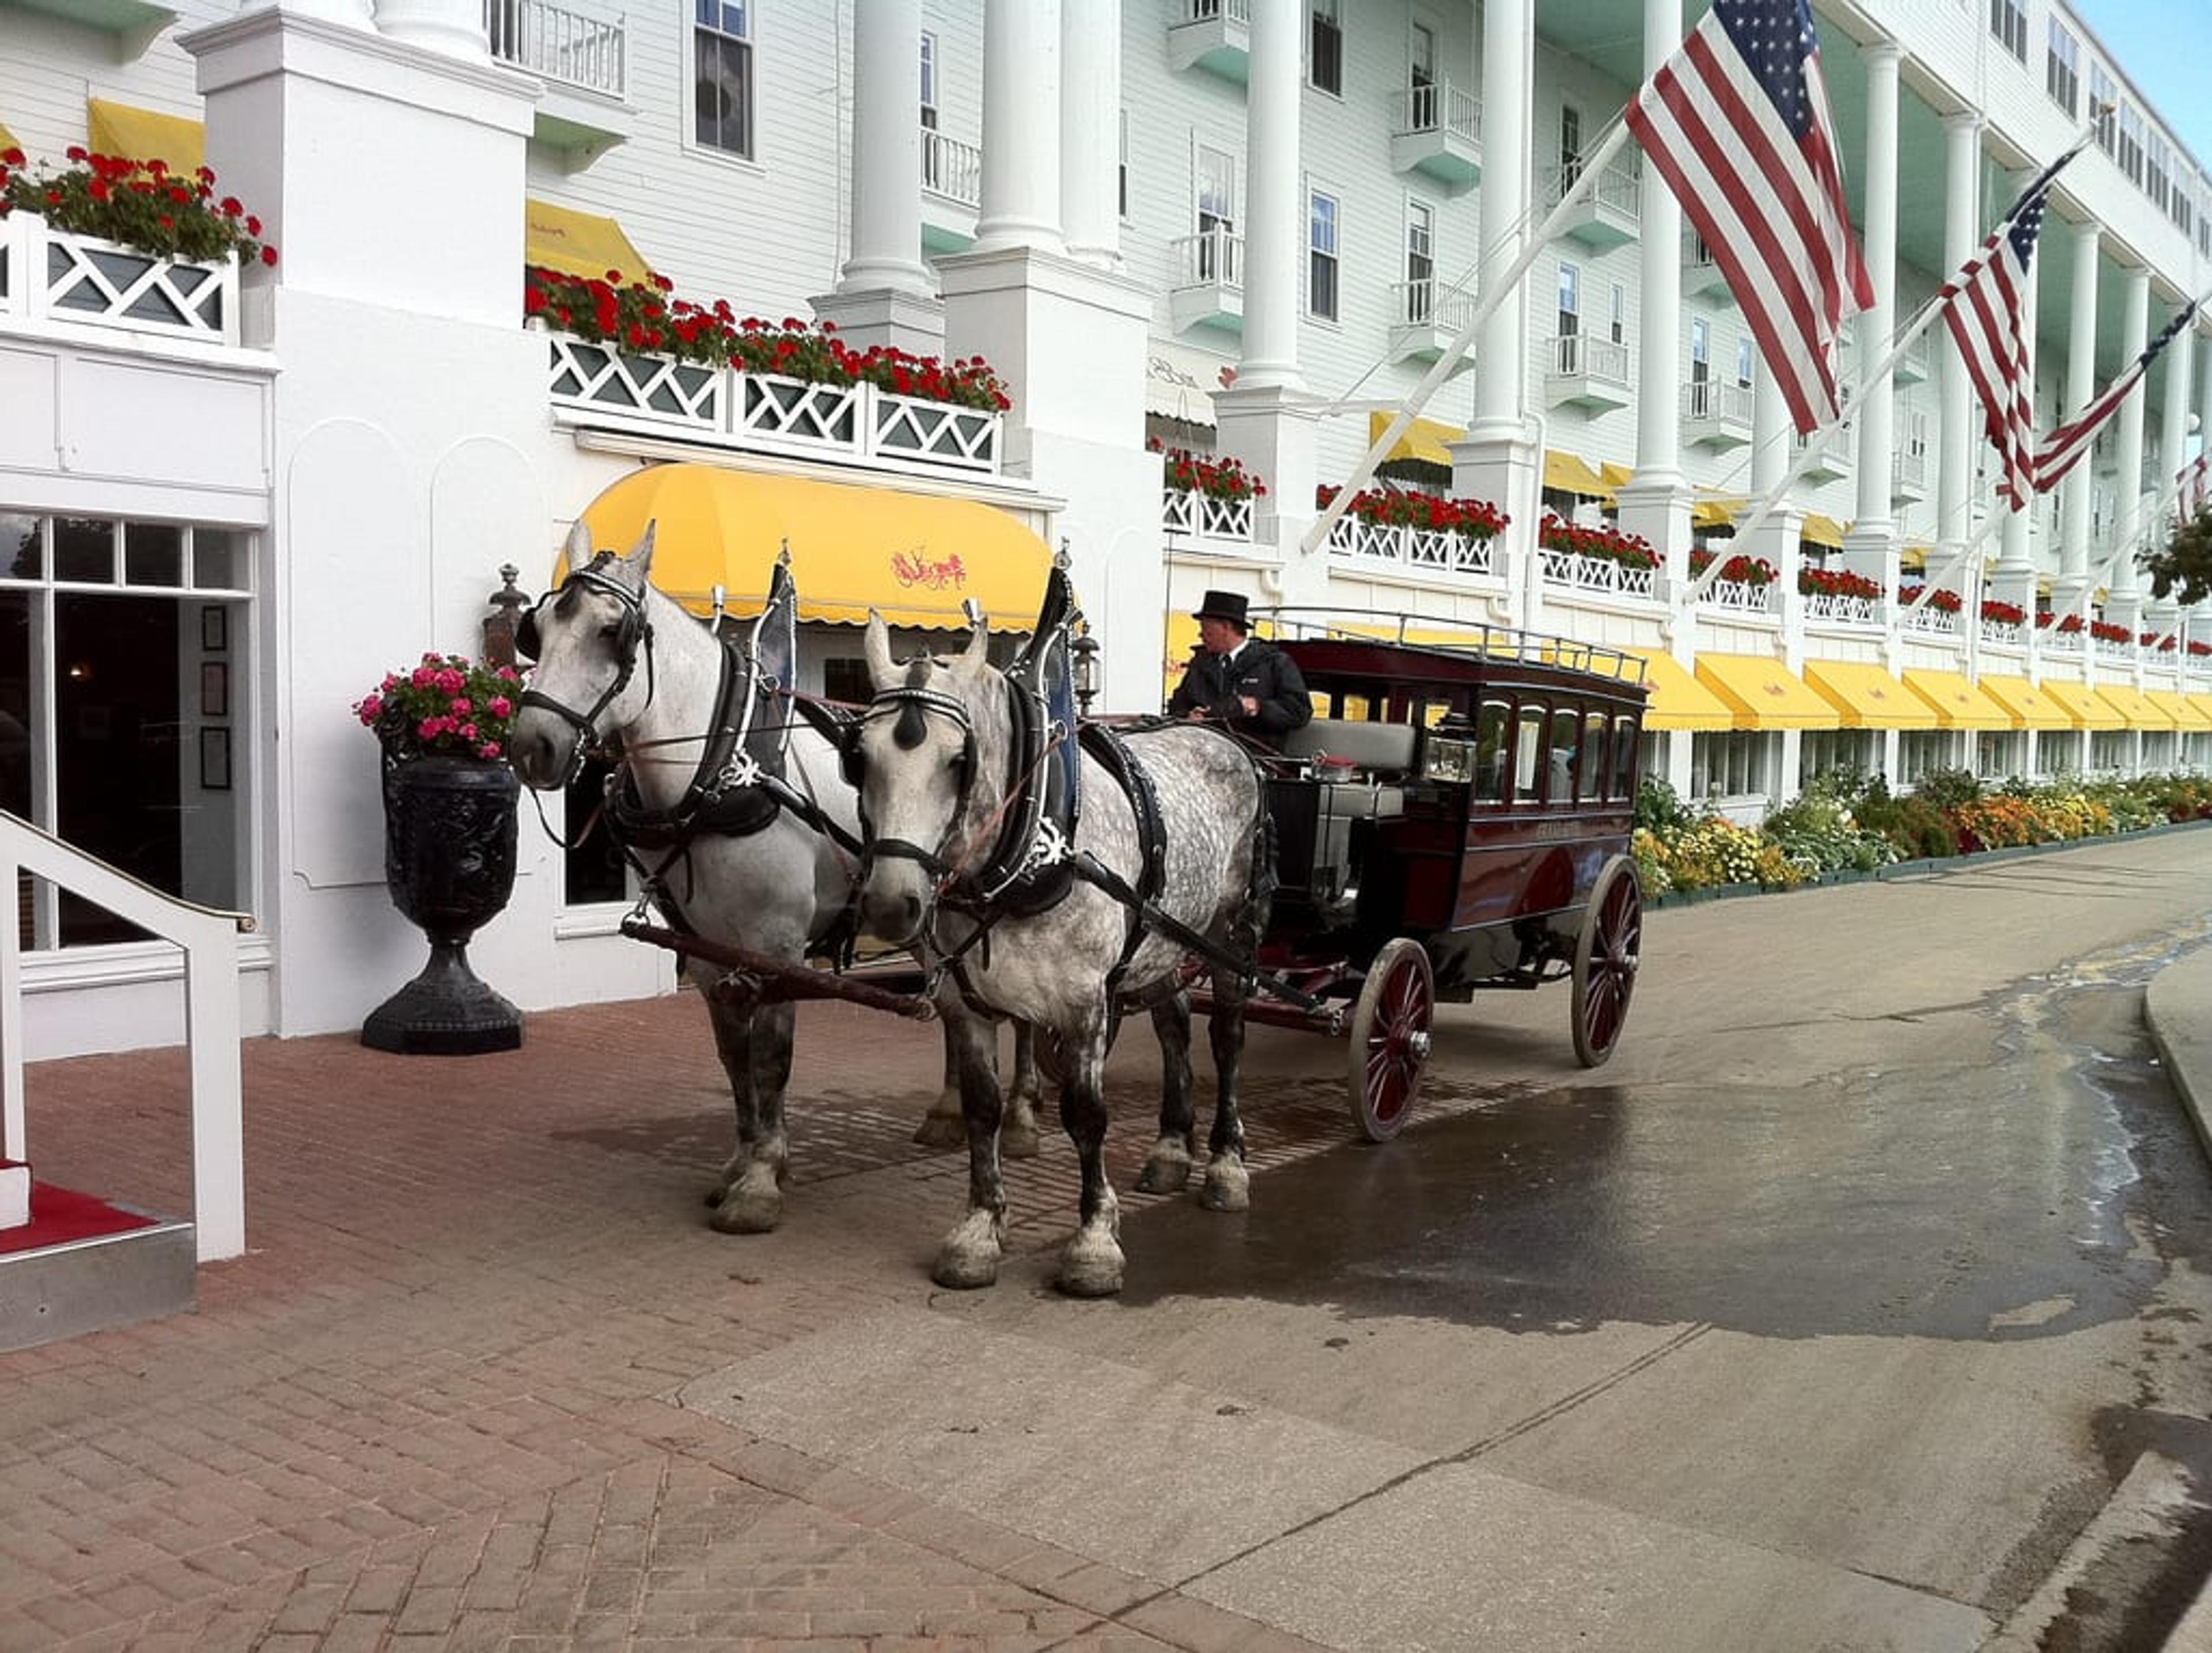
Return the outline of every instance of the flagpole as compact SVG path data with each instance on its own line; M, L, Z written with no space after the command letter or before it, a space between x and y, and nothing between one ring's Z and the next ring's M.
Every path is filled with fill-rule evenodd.
M1372 444L1300 540L1301 555L1310 555L1320 548L1351 503L1464 355L1480 327L1548 246L1568 212L1596 182L1604 168L1627 143L1631 133L1626 121L1619 121L1583 163L1579 177L1534 232L1528 234L1514 259L1497 277L1482 279L1475 306L1468 320L1412 391L1388 427Z

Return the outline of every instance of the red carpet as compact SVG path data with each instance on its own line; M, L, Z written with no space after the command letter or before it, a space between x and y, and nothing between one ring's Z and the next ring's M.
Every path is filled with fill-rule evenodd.
M27 1225L0 1230L0 1254L15 1253L128 1231L154 1225L157 1219L120 1209L93 1196L33 1180L30 1199L31 1221Z

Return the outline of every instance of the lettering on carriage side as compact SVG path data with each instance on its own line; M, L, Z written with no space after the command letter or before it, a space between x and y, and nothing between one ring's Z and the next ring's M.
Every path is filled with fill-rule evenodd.
M1531 827L1531 836L1539 841L1574 839L1588 836L1589 823L1578 819L1537 821Z
M930 557L923 548L919 546L894 553L890 559L890 571L901 586L910 588L920 586L933 590L965 587L966 573L963 562L957 552L939 560Z

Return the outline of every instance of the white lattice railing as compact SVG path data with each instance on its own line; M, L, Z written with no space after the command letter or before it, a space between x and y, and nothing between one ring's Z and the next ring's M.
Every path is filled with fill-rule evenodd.
M1772 581L1763 584L1716 579L1698 599L1705 606L1738 613L1770 614L1776 611L1774 594L1777 588Z
M2023 647L2027 640L2027 628L2021 623L1984 617L1979 623L1981 641L1985 643L2003 647Z
M2083 652L2083 638L2081 633L2063 633L2046 629L2040 633L2039 651L2047 655L2076 656Z
M1250 0L1183 0L1180 21L1186 22L1210 21L1225 17L1231 21L1249 25L1250 19Z
M1648 599L1656 596L1656 569L1630 568L1607 558L1595 558L1541 547L1538 553L1541 576L1546 583L1562 586L1578 591Z
M1251 499L1224 500L1190 491L1170 489L1164 494L1162 522L1164 532L1198 538L1231 541L1249 547L1254 537L1255 504Z
M1879 600L1863 595L1811 592L1804 596L1804 614L1808 622L1820 624L1874 625L1881 623Z
M999 413L888 392L872 384L834 386L622 352L611 346L550 334L551 402L584 415L653 422L733 447L844 462L883 462L993 475L1000 470L1003 420Z
M2132 663L2136 656L2136 645L2131 641L2123 641L2098 638L2093 640L2093 653L2097 659Z
M485 0L483 13L489 46L493 58L539 76L612 98L623 98L626 88L626 24L621 18L607 21L547 3L545 0Z
M37 215L19 211L0 219L0 314L33 321L50 319L230 345L239 343L239 270L234 257L214 263L173 260L143 253L103 240L54 230Z
M925 191L970 209L981 206L981 147L955 139L926 126L921 132L921 182Z
M1486 576L1496 572L1494 540L1472 538L1454 532L1373 524L1348 515L1340 518L1332 526L1328 540L1328 550L1339 556L1418 570Z
M1932 635L1955 637L1962 634L1961 617L1957 613L1936 609L1931 606L1922 606L1917 608L1905 607L1900 610L1899 622L1901 630Z
M1481 104L1478 98L1443 80L1406 88L1401 94L1397 137L1443 131L1470 143L1479 142L1481 131Z

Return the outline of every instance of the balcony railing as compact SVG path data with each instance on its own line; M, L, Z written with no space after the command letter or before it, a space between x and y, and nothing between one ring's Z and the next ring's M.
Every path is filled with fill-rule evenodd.
M234 346L239 343L239 269L234 257L212 264L170 259L137 252L103 240L54 230L37 215L19 211L0 219L0 316L27 321L54 320Z
M1626 406L1630 400L1630 351L1626 343L1582 333L1562 333L1553 337L1546 393L1553 404L1574 404L1597 410Z
M1899 611L1899 625L1901 630L1926 635L1954 638L1960 636L1963 631L1960 614L1924 605L1918 607L1902 607Z
M1628 567L1609 559L1589 557L1540 546L1538 552L1540 576L1547 584L1562 586L1578 592L1601 593L1650 599L1656 596L1657 576L1656 569Z
M1455 336L1475 311L1476 295L1444 289L1433 277L1393 283L1394 306L1399 325L1409 326L1432 325L1447 337Z
M1768 615L1777 611L1775 596L1778 587L1773 582L1758 583L1717 579L1698 597L1702 606L1741 614Z
M623 352L605 344L550 334L550 401L581 421L670 432L710 445L887 468L996 475L1000 468L1003 420L999 413L896 394L870 384L829 385Z
M2024 646L2027 640L2027 629L2022 623L1983 617L1979 623L1979 634L1982 642L2000 647L2016 647Z
M1469 143L1479 143L1481 133L1481 104L1478 98L1443 80L1425 84L1409 86L1400 94L1398 122L1395 137L1442 132Z
M1804 596L1804 615L1809 623L1832 625L1871 626L1881 623L1881 605L1878 599L1862 595L1814 592Z
M491 53L495 60L553 81L611 98L623 99L626 91L626 22L620 17L610 21L546 3L546 0L484 0L484 21Z
M921 184L927 192L970 210L981 207L981 147L962 142L927 126L921 131Z
M1348 515L1340 518L1332 526L1327 543L1331 554L1366 562L1384 563L1407 569L1483 576L1496 573L1495 541L1473 538L1453 532L1374 524Z
M1195 492L1170 489L1164 494L1162 523L1164 532L1201 541L1232 542L1223 549L1249 550L1253 540L1255 510L1251 499L1223 500Z

